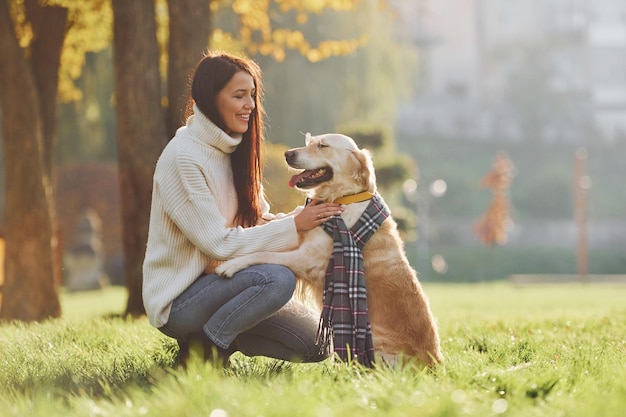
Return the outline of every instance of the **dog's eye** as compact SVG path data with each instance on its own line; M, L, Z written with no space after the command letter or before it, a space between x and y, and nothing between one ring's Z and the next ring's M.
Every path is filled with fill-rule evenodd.
M323 143L318 143L318 148L325 148L330 147L327 144Z

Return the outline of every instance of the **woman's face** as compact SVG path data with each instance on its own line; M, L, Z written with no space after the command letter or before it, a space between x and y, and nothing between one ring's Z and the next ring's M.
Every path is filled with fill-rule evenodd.
M228 134L235 133L244 133L248 130L250 117L255 107L255 98L256 92L253 77L245 71L239 71L233 75L231 79L217 95L217 107Z

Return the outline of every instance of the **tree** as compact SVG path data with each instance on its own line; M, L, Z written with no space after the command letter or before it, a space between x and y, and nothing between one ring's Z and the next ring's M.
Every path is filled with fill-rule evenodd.
M506 244L508 232L511 226L510 211L510 205L508 196L508 192L511 184L513 167L511 161L505 153L500 153L495 157L492 169L482 180L482 185L492 190L493 198L491 203L485 214L475 225L475 232L485 245L490 246L496 243L502 245Z
M167 108L162 107L161 82L162 78L159 70L159 47L157 35L154 0L113 0L114 30L115 89L118 139L118 159L121 189L124 266L124 273L129 295L126 314L139 315L145 312L141 295L142 279L142 267L147 239L153 175L156 161L166 142L180 122L185 107L187 82L189 74L207 46L210 29L210 0L180 0L169 3L169 51Z
M134 314L143 314L141 298L141 279L132 279L142 275L141 266L147 238L147 220L150 207L151 189L150 184L156 159L166 139L165 121L160 101L159 51L156 36L156 26L153 0L138 0L130 2L125 0L113 0L115 80L118 146L118 160L121 193L123 236L122 242L125 262L124 273L129 293L127 313Z
M8 0L2 0L0 4L0 52L3 57L3 63L0 67L0 104L2 112L6 175L7 182L5 282L2 289L4 295L0 309L0 318L30 321L60 316L60 306L56 289L60 282L60 264L57 255L56 223L51 178L52 160L47 148L54 140L55 124L55 105L57 86L56 69L59 64L62 44L67 16L64 8L42 6L35 0L25 0L25 15L31 23L32 39L28 56L20 46L11 16Z
M56 130L56 106L59 86L67 86L59 76L60 62L64 56L68 62L74 60L75 65L66 65L65 69L81 65L87 45L95 46L89 37L80 35L81 30L90 30L97 39L100 34L95 31L98 25L81 24L85 19L94 18L94 14L80 12L93 8L97 11L106 1L78 2L66 0L50 0L43 2L36 0L0 0L0 49L3 59L0 69L0 107L2 111L6 187L5 230L6 244L5 279L0 317L10 319L39 320L60 315L60 307L57 292L61 279L61 257L58 247L60 238L57 225L54 201L54 193ZM76 34L72 48L65 48L68 32Z
M189 79L191 72L209 45L209 37L213 29L210 5L211 1L203 0L168 1L169 23L168 64L167 77L167 115L166 119L168 137L172 137L176 130L181 124L187 102L188 94Z

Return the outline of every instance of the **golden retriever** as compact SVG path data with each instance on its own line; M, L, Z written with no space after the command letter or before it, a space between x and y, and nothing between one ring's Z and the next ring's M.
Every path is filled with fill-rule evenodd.
M432 366L442 361L438 331L425 294L414 271L407 260L396 223L390 215L364 246L363 251L368 308L376 354L387 362L395 363L401 353L406 358L415 358L425 365ZM373 194L377 192L374 168L369 151L359 148L350 137L339 134L329 134L314 136L307 134L306 146L285 151L285 158L290 167L303 171L292 178L289 184L307 192L308 197L321 201L335 201L341 197L368 191ZM223 263L216 268L216 273L229 278L241 269L255 264L270 263L280 264L290 268L298 278L299 289L296 294L301 296L312 296L317 307L321 309L322 298L326 269L332 252L333 240L320 226L308 231L300 234L300 244L297 249L287 252L263 252L236 258ZM352 227L366 208L369 200L345 205L341 215L348 228Z

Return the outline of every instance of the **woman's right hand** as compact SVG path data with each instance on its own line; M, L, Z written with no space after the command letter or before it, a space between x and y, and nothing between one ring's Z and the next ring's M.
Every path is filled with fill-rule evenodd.
M301 212L294 217L297 231L306 231L314 228L320 225L335 215L340 215L343 211L341 204L335 203L320 203L316 200L312 200L308 205L303 208Z

